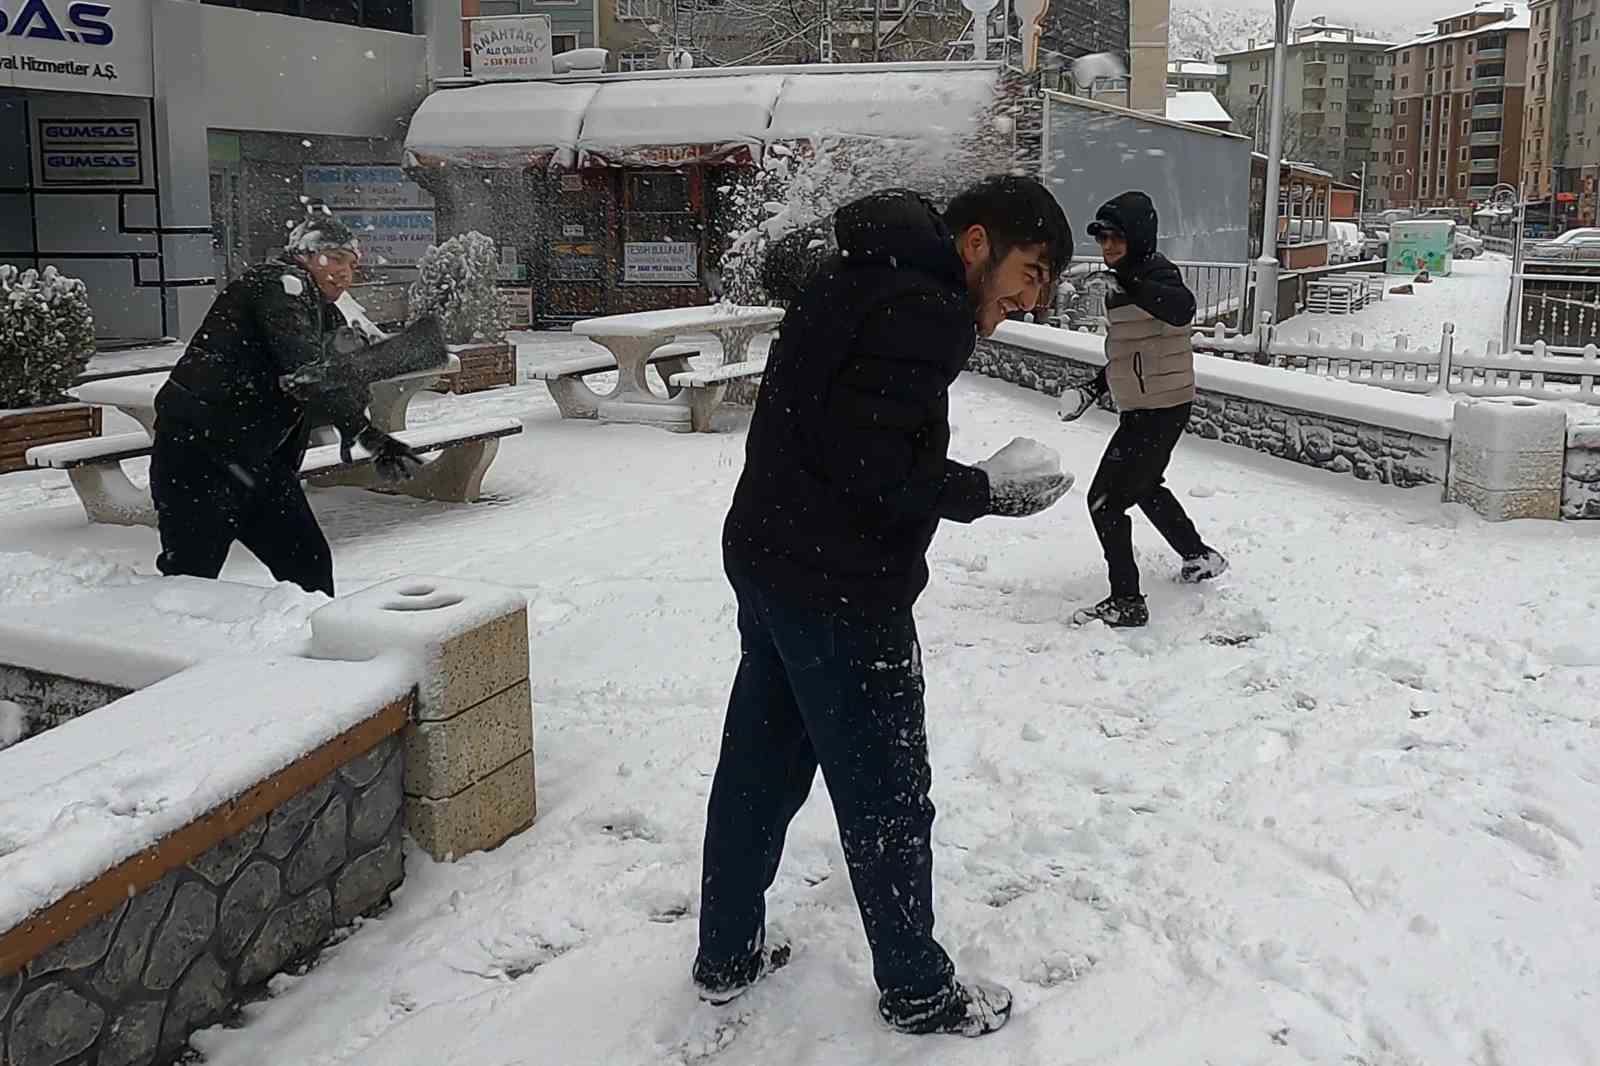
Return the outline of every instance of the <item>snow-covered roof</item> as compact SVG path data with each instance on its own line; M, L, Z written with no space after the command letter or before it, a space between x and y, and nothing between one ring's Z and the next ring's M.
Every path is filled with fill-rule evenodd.
M837 135L898 139L955 136L971 129L976 116L994 102L995 76L987 70L907 73L887 78L877 73L788 78L778 99L767 134L770 139L789 141Z
M1508 19L1485 23L1471 29L1445 34L1436 32L1423 34L1401 45L1394 46L1390 51L1400 51L1412 47L1444 41L1458 40L1492 33L1532 29L1531 12L1523 7L1513 12L1512 16ZM1453 19L1443 19L1438 22L1447 22ZM1468 17L1463 15L1452 18Z
M1168 67L1168 73L1183 76L1211 76L1220 77L1227 74L1227 66L1215 63L1197 60L1181 60L1169 62Z
M1215 123L1231 123L1233 119L1211 91L1185 91L1167 95L1165 116L1175 121L1200 124Z
M619 162L635 149L687 145L725 148L833 136L905 139L944 138L972 128L977 114L994 101L998 74L992 64L951 63L729 68L706 71L658 71L479 85L436 91L426 99L411 120L405 146L412 157L433 156L475 164L514 165L553 155L566 166L586 155Z
M1331 30L1308 33L1303 36L1297 36L1292 44L1309 44L1313 43L1380 46L1389 47L1393 41L1362 36L1358 34L1351 36L1342 31Z

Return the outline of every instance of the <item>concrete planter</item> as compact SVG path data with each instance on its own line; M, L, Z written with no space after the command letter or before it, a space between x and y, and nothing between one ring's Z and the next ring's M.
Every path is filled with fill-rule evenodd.
M467 394L516 383L516 362L514 346L506 342L451 345L450 350L461 362L461 372L444 380L444 391L456 394Z

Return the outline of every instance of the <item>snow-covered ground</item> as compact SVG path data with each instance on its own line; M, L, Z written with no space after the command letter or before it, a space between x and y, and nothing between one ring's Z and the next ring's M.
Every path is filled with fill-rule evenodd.
M1346 345L1354 333L1362 333L1367 346L1392 346L1395 335L1405 333L1412 348L1438 349L1444 322L1455 323L1457 351L1464 346L1477 354L1485 351L1489 340L1500 341L1510 282L1510 259L1491 254L1471 260L1455 260L1452 275L1414 286L1415 296L1388 295L1352 315L1301 314L1284 323L1278 334L1286 339L1304 340L1312 329L1319 331L1324 343ZM1389 290L1410 280L1396 275L1388 279Z
M1175 585L1175 564L1139 517L1135 521L1155 622L1141 633L1069 629L1070 610L1103 594L1104 574L1082 495L1112 424L1101 412L1063 426L1049 397L970 377L953 390L954 452L976 460L1021 434L1058 450L1080 487L1042 518L945 527L932 549L933 583L918 611L927 654L940 935L964 969L1007 981L1019 1003L1011 1027L983 1041L897 1037L879 1023L865 948L822 784L794 827L769 913L798 946L792 964L730 1008L699 1006L689 986L703 811L737 650L732 597L720 574L717 530L742 462L743 434L690 435L560 420L542 385L418 400L413 421L514 414L527 432L505 442L478 505L434 504L343 489L314 492L345 590L403 573L455 575L514 585L529 595L540 803L538 824L500 849L445 866L413 853L394 905L246 1011L240 1026L195 1037L213 1066L585 1066L712 1062L729 1066L934 1064L1561 1066L1600 1063L1595 945L1600 934L1600 754L1600 589L1595 524L1485 524L1429 492L1382 489L1192 438L1182 443L1171 481L1235 571L1212 588ZM39 602L153 563L152 530L87 527L59 473L0 478L0 595ZM224 576L265 583L265 570L237 551ZM531 335L524 360L582 341Z

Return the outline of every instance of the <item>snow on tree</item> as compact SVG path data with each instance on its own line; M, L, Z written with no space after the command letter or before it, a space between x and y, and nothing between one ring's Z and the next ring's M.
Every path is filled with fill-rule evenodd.
M499 340L502 335L496 281L498 270L495 241L479 231L473 231L429 248L418 263L418 277L410 287L408 297L411 323L431 314L440 319L447 342L454 344Z
M94 326L86 287L81 280L61 274L53 267L20 271L14 266L0 265L0 408L19 408L51 404L66 400L65 390L73 384L94 349Z
M983 176L1012 169L1016 103L998 97L994 111L976 121L974 134L948 145L925 139L830 137L797 145L769 144L760 166L722 190L732 201L730 243L720 263L722 298L734 303L753 304L790 300L807 275L834 249L832 216L839 207L881 189L910 188L940 205Z
M945 60L970 16L956 4L941 4L935 0L909 0L896 7L883 3L875 39L872 27L873 3L869 0L634 0L633 8L646 16L628 23L630 52L649 42L664 57L681 50L691 53L697 66L733 66L811 63L829 61L822 55L823 25L829 25L834 62Z

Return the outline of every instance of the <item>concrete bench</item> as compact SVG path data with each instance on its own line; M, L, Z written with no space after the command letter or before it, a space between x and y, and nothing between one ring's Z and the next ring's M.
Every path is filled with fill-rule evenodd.
M1352 272L1346 276L1352 279L1358 280L1364 284L1369 302L1374 298L1381 302L1384 298L1388 281L1387 275L1373 272Z
M32 467L65 470L91 523L156 526L156 515L148 491L132 484L122 466L123 461L150 455L151 443L147 433L138 432L31 448L26 455ZM479 497L483 477L497 453L499 439L522 432L522 424L515 419L491 418L442 423L393 434L422 455L438 453L413 479L392 487L392 491L424 499L452 502L473 502ZM352 450L352 462L343 462L337 443L308 449L299 476L321 486L337 484L381 488L371 467L374 457L359 445Z
M733 382L756 378L765 372L767 359L760 358L727 364L705 371L686 371L673 374L669 382L675 388L687 390L691 413L691 422L695 432L712 432L714 415L723 398L726 388Z
M559 361L533 368L528 372L531 379L545 382L563 418L598 418L598 405L602 398L586 385L583 379L599 374L618 371L615 357L609 351L600 351L593 354ZM693 369L688 359L699 354L697 346L683 344L667 344L655 350L648 358L647 365L654 366L667 386L669 397L676 395L677 389L670 381L674 376Z

